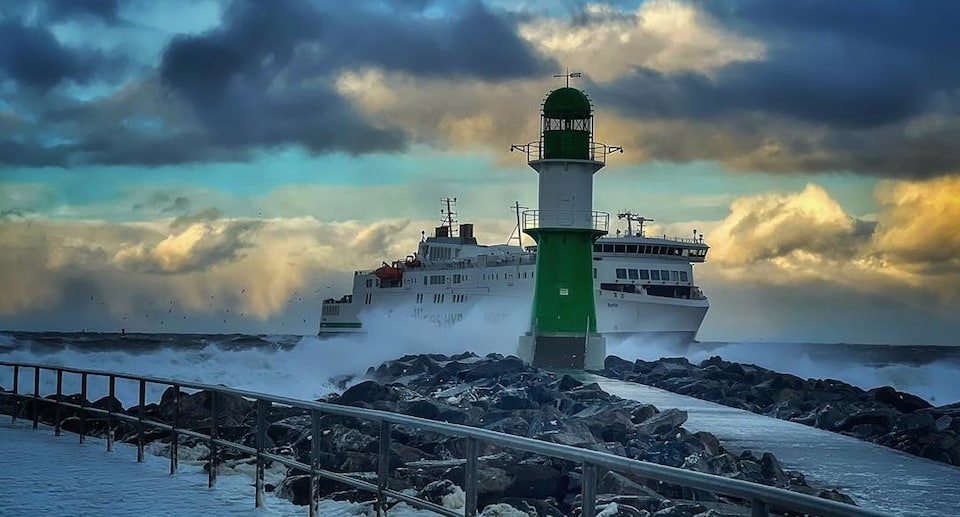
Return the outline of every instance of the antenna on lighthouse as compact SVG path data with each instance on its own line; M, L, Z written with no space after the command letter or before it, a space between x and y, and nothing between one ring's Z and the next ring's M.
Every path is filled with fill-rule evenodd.
M582 77L582 72L575 72L571 73L568 67L566 73L562 74L554 74L553 77L557 78L562 77L566 78L566 87L569 87L569 82L570 78L578 78Z

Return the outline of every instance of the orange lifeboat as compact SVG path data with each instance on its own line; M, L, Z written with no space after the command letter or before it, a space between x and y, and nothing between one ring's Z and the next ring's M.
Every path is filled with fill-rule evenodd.
M382 266L376 269L374 273L381 281L399 281L402 276L402 269L389 265L384 262Z

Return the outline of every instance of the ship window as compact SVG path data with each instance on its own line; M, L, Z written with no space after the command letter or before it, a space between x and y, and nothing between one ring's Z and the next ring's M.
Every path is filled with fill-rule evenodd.
M645 247L644 245L644 249L643 253L647 254L651 254L652 252L652 246L648 245L646 245Z
M651 252L649 253L654 254L659 254L660 247L658 246L653 246Z
M604 244L603 247L603 252L604 252L608 253L613 252L614 246L611 244Z
M625 245L615 245L614 250L617 253L623 253L627 250L626 249Z
M367 279L366 282L366 287L368 288L372 287L373 283L372 279Z
M617 268L616 271L616 278L619 279L626 279L627 277L626 269L624 268Z
M426 276L424 276L423 279L423 285L427 285L428 281L428 277Z
M660 270L662 280L665 281L669 280L670 276L670 272L667 270Z
M638 246L636 245L627 245L626 248L626 252L629 254L637 254L638 252Z
M649 280L650 278L649 271L645 269L641 269L640 271L639 269L639 276L641 280Z
M595 244L593 248L594 252L601 252L602 250L602 245L598 244Z
M680 271L679 274L680 281L687 282L688 280L688 275L686 271Z
M593 268L593 279L597 279L597 268Z
M443 303L444 301L445 296L444 294L440 294L440 302Z
M654 280L660 280L660 271L658 270L650 270L651 279Z
M635 280L639 278L637 269L629 269L628 272L629 279Z
M671 281L678 281L679 277L679 275L678 271L670 271L670 277Z

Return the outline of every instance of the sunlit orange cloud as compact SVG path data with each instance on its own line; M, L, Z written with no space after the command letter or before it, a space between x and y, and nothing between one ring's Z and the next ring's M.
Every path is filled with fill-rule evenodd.
M891 295L891 287L920 289L942 299L956 299L960 294L960 235L951 223L960 217L960 176L950 176L927 181L891 181L881 183L874 193L880 208L875 221L859 220L851 216L820 186L811 183L801 192L763 194L739 198L731 204L731 213L707 238L713 247L708 262L701 268L707 277L754 284L793 285L815 280L863 292Z

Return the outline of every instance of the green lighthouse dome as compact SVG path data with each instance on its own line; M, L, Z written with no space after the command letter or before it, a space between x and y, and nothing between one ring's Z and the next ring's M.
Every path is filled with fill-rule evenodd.
M546 118L557 119L585 119L590 117L591 111L590 101L584 93L578 89L570 87L564 87L552 91L545 100L543 108L543 114Z
M544 101L541 125L542 135L542 159L566 159L587 160L592 159L591 149L592 135L592 111L590 102L586 95L578 89L570 87L564 87L552 91Z

